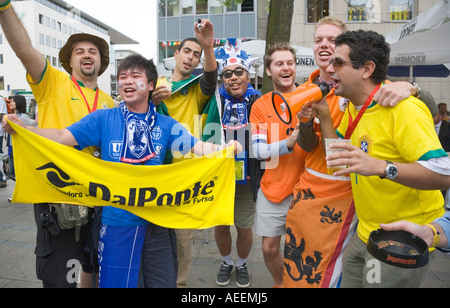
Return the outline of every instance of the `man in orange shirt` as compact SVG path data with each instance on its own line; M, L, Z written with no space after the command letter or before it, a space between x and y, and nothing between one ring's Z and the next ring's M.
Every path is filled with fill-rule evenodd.
M285 231L286 213L293 198L292 191L304 169L304 158L306 154L296 143L298 131L298 119L294 116L291 124L282 123L276 114L272 104L272 91L263 96L255 102L251 112L250 121L252 125L252 137L253 151L257 159L265 162L265 169L256 201L255 232L263 238L262 248L265 262L274 279L275 286L281 286L283 281L283 257L280 251L280 240ZM295 50L287 43L279 43L270 47L265 58L267 73L272 80L274 91L282 93L284 97L289 97L296 89L295 81L296 71L296 59Z

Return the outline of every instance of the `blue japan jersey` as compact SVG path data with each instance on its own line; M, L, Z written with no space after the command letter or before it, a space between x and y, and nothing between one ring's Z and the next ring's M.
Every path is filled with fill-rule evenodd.
M107 161L116 162L120 162L120 158L123 140L125 135L125 122L122 114L119 108L113 108L111 109L103 109L93 112L67 128L73 135L81 149L91 146L97 146L101 151L101 159ZM152 142L155 149L156 155L152 158L140 164L151 165L162 165L166 154L167 150L178 151L183 155L189 152L194 145L198 142L198 139L191 135L180 123L168 116L157 114L156 123L151 133ZM122 227L131 227L148 224L148 222L125 210L119 209L112 207L104 207L102 214L102 223ZM135 114L144 120L146 114Z

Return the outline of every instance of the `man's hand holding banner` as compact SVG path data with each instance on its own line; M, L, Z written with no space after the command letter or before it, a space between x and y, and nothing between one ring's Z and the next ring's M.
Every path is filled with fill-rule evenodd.
M225 148L220 155L197 158L170 165L152 166L141 166L103 161L72 148L52 141L31 132L8 120L9 123L17 133L12 135L16 181L12 202L21 203L68 203L89 206L114 206L128 211L155 224L168 228L197 229L209 228L218 225L233 225L235 186L235 167L233 147Z

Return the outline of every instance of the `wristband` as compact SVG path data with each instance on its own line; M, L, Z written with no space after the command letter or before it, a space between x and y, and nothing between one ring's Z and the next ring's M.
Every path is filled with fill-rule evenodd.
M440 234L434 226L430 224L426 224L426 226L430 227L432 230L434 234L433 242L431 246L432 247L437 247L438 243L439 245L440 239Z
M5 3L1 5L0 6L0 11L4 11L11 7L11 0L10 0Z

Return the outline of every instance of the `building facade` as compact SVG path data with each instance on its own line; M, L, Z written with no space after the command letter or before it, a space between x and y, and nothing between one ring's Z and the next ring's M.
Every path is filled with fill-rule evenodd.
M194 24L199 19L208 19L214 24L214 33L216 38L215 45L222 45L226 38L238 37L245 40L260 38L257 33L262 31L258 28L267 13L264 13L265 0L243 0L242 4L229 7L224 6L220 0L158 0L158 62L162 62L163 59L173 56L178 45L183 39L194 36Z
M346 22L349 30L356 30L361 29L374 31L384 35L401 26L439 2L439 0L346 0L294 0L294 14L292 22L291 35L291 43L297 45L308 47L313 47L313 34L316 21L323 17L328 15L336 17ZM443 78L439 77L417 77L412 80L406 77L389 77L393 81L398 80L415 81L424 89L430 92L433 96L436 103L446 103L450 108L450 77ZM450 33L448 37L442 39L450 39Z
M260 39L265 40L266 35L268 14L266 0L244 0L241 5L237 5L227 8L218 0L158 0L159 5L158 32L158 43L159 47L158 62L165 58L172 57L179 43L183 39L194 35L193 24L198 18L207 18L213 22L217 46L227 37L238 37L245 40L252 39ZM404 24L440 1L438 0L295 0L290 43L298 46L313 47L313 34L317 21L324 16L334 16L346 22L350 30L362 29L375 31L384 35ZM435 99L436 103L445 102L450 107L450 77L445 78L431 77L418 77L413 80L432 94ZM407 77L398 77L391 80L411 80Z

